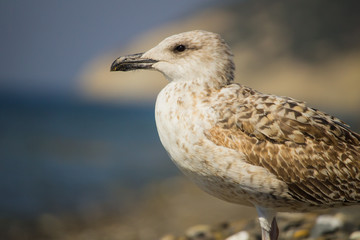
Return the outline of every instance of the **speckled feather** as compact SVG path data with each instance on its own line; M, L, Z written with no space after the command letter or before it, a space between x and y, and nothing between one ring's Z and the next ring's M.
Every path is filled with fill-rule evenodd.
M349 205L359 203L360 199L360 136L350 130L348 126L340 120L315 109L307 107L304 103L291 98L264 94L233 82L234 65L230 48L218 34L201 31L193 31L172 36L164 40L157 46L144 53L141 57L159 61L151 66L165 75L170 82L158 95L156 106L156 122L161 141L173 160L181 170L207 192L228 201L261 205L272 208L282 208L286 210L305 210L311 208L327 208L333 206ZM174 51L174 47L180 44L186 47L188 51L180 52Z
M251 164L265 168L288 185L289 194L298 201L314 207L327 207L360 203L360 135L353 132L340 120L315 109L307 107L305 103L286 97L280 97L261 93L239 85L227 85L223 91L233 94L216 94L217 103L213 107L219 118L215 126L206 132L206 136L216 144L243 152L246 156L245 161Z
M233 83L234 65L230 49L223 39L217 34L204 31L191 31L168 37L153 48L142 54L130 55L116 59L110 69L114 71L125 71L137 69L151 69L160 71L170 82L158 95L155 110L155 118L160 140L172 159L179 169L206 192L226 201L257 207L263 240L277 239L277 225L275 216L277 211L300 211L360 204L360 135L350 130L349 126L340 120L315 109L307 107L305 103L289 98L260 93L247 87Z

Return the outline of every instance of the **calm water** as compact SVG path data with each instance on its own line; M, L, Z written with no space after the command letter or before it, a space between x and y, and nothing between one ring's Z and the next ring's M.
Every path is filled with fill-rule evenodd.
M94 204L100 204L107 202L119 193L119 189L140 187L149 182L176 174L177 170L171 162L163 149L157 136L153 111L154 106L143 107L94 105L94 104L46 99L20 98L0 96L0 214L5 216L20 215L33 215L43 212L69 210L76 209L87 203Z
M178 170L171 162L161 145L157 135L154 119L154 106L150 105L146 107L124 106L114 106L85 103L77 101L54 100L50 98L21 98L0 95L0 217L15 216L35 216L44 212L76 211L87 205L100 205L121 206L124 190L129 189L139 188L150 182L178 174ZM337 115L348 123L357 131L360 129L359 118Z

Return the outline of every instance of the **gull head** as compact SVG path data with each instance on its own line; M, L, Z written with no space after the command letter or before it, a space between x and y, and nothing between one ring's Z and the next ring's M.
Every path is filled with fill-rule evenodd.
M233 81L234 65L231 50L219 34L200 30L196 30L173 35L163 40L158 45L143 53L134 54L120 57L115 60L111 67L111 71L127 71L141 69L150 69L160 71L170 81L191 81L216 86L220 86L228 84Z

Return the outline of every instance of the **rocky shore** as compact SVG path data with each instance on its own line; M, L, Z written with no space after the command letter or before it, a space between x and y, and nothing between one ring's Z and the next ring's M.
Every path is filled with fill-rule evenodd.
M278 221L280 233L279 240L291 240L295 239L312 240L346 240L360 240L360 213L354 214L346 210L344 211L340 211L330 214L319 214L309 213L305 214L293 213L285 213L279 214ZM231 222L224 222L214 225L196 225L187 229L183 235L177 236L170 234L163 236L160 240L220 240L224 239L233 240L261 240L261 232L256 218L251 219ZM358 211L358 209L353 209L354 211Z
M132 191L120 191L118 198L112 200L120 203L120 199L128 198L128 204L118 204L119 209L108 209L104 206L89 206L76 212L44 213L32 220L10 219L0 219L0 239L15 240L26 240L30 239L45 240L176 240L220 240L229 238L229 240L261 240L261 233L255 209L227 203L210 196L202 191L183 176L152 183L143 189L136 189ZM348 207L350 208L334 209L318 213L279 213L277 220L280 231L279 240L301 239L314 240L360 240L360 207Z

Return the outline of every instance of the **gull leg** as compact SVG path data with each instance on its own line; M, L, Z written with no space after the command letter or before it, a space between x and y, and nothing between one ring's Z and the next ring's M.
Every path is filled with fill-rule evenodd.
M270 234L270 240L277 240L279 235L279 229L277 224L276 217L274 217L271 225Z
M271 226L270 231L265 229L266 228L261 227L262 233L262 240L277 240L279 235L279 230L277 224L276 218L274 216Z
M259 216L259 220L262 232L262 240L276 240L278 239L279 231L276 220L275 215L276 217L276 213L274 210L265 208L258 206L256 206L257 211Z
M262 240L271 240L270 237L270 235L268 231L263 228L261 228L262 232Z

